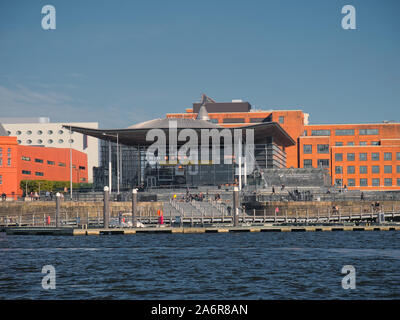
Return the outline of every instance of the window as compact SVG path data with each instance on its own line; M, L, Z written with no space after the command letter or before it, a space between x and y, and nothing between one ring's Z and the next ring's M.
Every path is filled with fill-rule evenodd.
M322 154L329 153L329 145L327 144L318 144L317 147L317 152L320 153L324 153Z
M336 153L335 156L335 161L343 161L343 154L341 153Z
M335 174L341 174L342 172L342 166L335 166Z
M347 180L348 184L348 186L355 186L355 179L353 178L351 178Z
M367 166L360 166L359 169L359 173L362 174L367 174L368 173Z
M35 162L39 163L43 163L43 159L39 159L35 158Z
M10 166L11 166L11 158L8 158L7 161L7 165Z
M33 141L29 139L25 142L28 144L31 144L32 142Z
M38 130L37 133L38 135L42 135L43 133L43 131L42 130Z
M66 164L61 162L60 163L59 161L58 166L65 167L66 167Z
M21 144L22 141L21 140L17 140L18 144Z
M400 186L400 178L397 178L397 186Z
M390 165L385 165L384 168L384 173L392 173L392 166Z
M264 121L266 119L264 118L250 118L250 123L259 123Z
M47 160L47 164L50 165L55 165L55 162L53 161Z
M284 116L279 116L279 122L280 124L284 124Z
M355 153L347 153L347 161L355 161Z
M379 173L380 171L380 167L378 166L372 166L372 173Z
M68 142L70 143L74 143L74 140L73 139L69 139Z
M372 186L380 186L380 179L378 178L373 178L372 181Z
M59 130L58 133L59 134L63 134L65 132L63 130Z
M360 153L359 156L359 161L367 161L367 153Z
M23 156L20 158L24 161L29 161L32 159L29 157Z
M2 175L0 175L0 185L2 185Z
M53 132L52 130L48 130L48 134L50 135L54 133Z
M306 168L312 168L312 160L310 159L304 159L303 163L303 167Z
M371 141L371 145L380 145L380 142L378 141Z
M342 186L342 179L335 179L335 185L338 186Z
M49 144L52 144L53 142L52 138L51 140L50 138L48 141Z
M367 144L367 142L365 141L360 141L359 144L361 146L366 146Z
M372 153L371 156L371 160L374 161L379 161L379 157L380 159L379 154L380 153Z
M377 135L379 134L379 130L377 129L360 129L359 131L359 135Z
M311 133L312 136L329 136L331 135L331 131L329 130L312 130Z
M214 123L218 123L218 119L210 119L209 122Z
M338 136L350 136L355 134L355 133L354 129L336 129L335 131L335 135Z
M81 170L85 170L86 169L85 166L79 166L80 171Z
M30 131L29 129L26 133L26 134L31 135L32 133L31 129Z
M396 172L399 173L400 173L400 165L397 165L396 168Z
M35 172L35 175L38 176L44 176L44 173L42 172Z
M0 168L3 164L3 160L0 156Z
M396 152L396 160L400 161L400 152Z
M364 178L361 178L360 181L360 186L368 186L368 179Z
M317 163L318 167L322 167L324 168L329 167L329 159L318 159Z
M62 144L64 142L63 139L60 139L59 138L58 143Z
M390 178L385 178L384 181L384 186L392 186L392 179Z
M348 166L347 169L347 173L350 174L354 174L355 172L355 166Z
M23 170L22 169L22 174L29 175L31 174L31 171Z
M86 180L86 178L80 178L80 181L85 182Z
M38 139L37 142L38 144L42 144L44 142L40 139Z
M303 153L306 154L311 154L312 152L312 145L303 145Z
M16 130L16 135L20 135L22 133L19 129L17 132Z
M223 121L223 123L244 123L244 118L224 118Z
M347 146L354 146L354 142L347 142Z
M335 146L343 146L343 142L337 142L336 141Z
M384 160L387 161L391 161L392 159L392 153L388 152L385 152L384 155Z

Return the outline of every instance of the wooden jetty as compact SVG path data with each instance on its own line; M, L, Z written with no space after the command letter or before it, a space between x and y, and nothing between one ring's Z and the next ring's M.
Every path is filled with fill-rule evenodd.
M57 228L51 227L10 227L5 230L7 235L41 235L64 236L77 236L100 235L124 235L157 233L182 234L217 233L253 232L323 232L346 231L400 231L400 225L388 224L383 224L379 225L367 225L363 226L335 225L327 226L329 225L299 225L289 226L285 225L279 226L275 225L253 226L239 226L235 227L231 226L191 227L154 227L132 228L93 228L89 229L66 227Z

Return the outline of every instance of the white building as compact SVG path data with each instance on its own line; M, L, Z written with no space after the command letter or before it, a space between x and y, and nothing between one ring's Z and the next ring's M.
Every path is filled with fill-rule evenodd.
M24 145L49 147L70 148L86 153L88 158L88 178L89 182L93 182L93 167L98 167L99 157L99 146L98 139L75 132L71 134L68 129L61 127L64 125L79 126L98 129L98 122L73 122L51 123L49 118L40 117L42 118L0 118L0 122L7 131L9 135L17 137L19 144Z

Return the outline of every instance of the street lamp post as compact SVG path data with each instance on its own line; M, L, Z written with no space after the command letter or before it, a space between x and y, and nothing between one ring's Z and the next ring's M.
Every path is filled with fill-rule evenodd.
M117 194L121 193L120 192L120 168L119 149L119 136L118 132L117 135L114 135L103 133L103 135L112 137L116 137L117 141ZM111 194L111 175L112 173L111 168L111 141L109 141L109 189Z

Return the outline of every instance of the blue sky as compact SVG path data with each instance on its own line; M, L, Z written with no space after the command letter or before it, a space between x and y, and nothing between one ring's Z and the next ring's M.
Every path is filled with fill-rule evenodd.
M98 121L103 128L125 127L135 123L164 116L168 112L182 112L205 93L219 102L242 99L261 109L301 109L310 114L310 123L357 123L390 120L400 121L400 1L392 0L340 0L218 1L117 1L1 0L0 5L0 116L48 116L53 121ZM41 9L46 3L56 7L57 30L44 31L41 27ZM356 9L357 30L342 30L341 25L341 7L351 3Z

